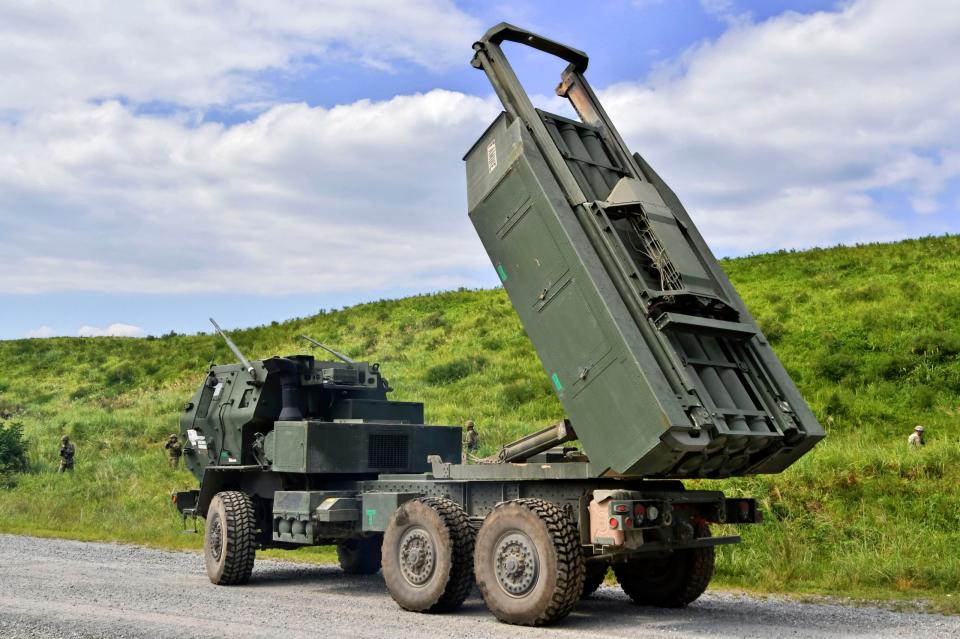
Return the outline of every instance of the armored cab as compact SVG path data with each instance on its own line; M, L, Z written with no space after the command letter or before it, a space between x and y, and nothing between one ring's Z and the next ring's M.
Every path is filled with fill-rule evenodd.
M431 468L427 457L436 456L452 463L461 460L461 427L425 425L422 403L393 401L386 397L392 389L376 363L358 362L305 337L337 358L334 362L303 354L249 361L214 321L214 326L240 361L235 364L211 365L202 384L180 414L180 429L188 443L184 450L186 466L201 482L199 490L177 492L174 498L178 508L185 516L209 513L218 493L231 490L257 501L256 542L260 547L338 543L339 547L362 534L353 522L358 516L357 483L388 473L423 473ZM223 583L223 565L211 570L211 578Z
M295 355L235 364L211 366L203 383L180 415L181 430L187 441L186 466L201 480L210 467L221 469L246 466L262 467L276 473L329 473L373 476L383 472L423 472L429 469L427 455L440 454L449 461L460 460L460 427L425 427L422 403L387 400L387 394L392 390L376 363L323 361L308 355Z
M599 475L670 478L719 477L783 471L825 435L676 195L639 154L630 152L583 75L589 62L586 54L503 23L492 29L475 46L473 65L485 71L505 108L466 155L469 215L591 463L592 472ZM568 99L579 116L579 121L534 108L499 46L512 40L558 56L568 62L556 93Z

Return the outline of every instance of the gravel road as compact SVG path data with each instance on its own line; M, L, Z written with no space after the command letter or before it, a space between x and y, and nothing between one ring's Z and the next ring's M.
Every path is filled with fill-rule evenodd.
M603 588L592 598L585 601L564 621L552 628L521 628L498 623L486 610L476 590L458 614L426 615L403 612L391 600L380 577L348 577L333 567L258 560L250 585L239 587L215 587L207 581L200 554L160 551L131 546L0 535L0 637L106 637L266 637L275 638L396 637L415 639L422 637L499 637L517 639L532 637L620 638L729 637L812 637L828 639L876 637L960 637L960 617L895 612L879 609L800 603L779 599L710 592L684 611L635 607L617 588Z

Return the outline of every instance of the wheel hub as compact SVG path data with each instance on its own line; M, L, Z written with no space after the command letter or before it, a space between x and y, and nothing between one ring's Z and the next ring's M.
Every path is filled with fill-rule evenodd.
M223 548L223 532L222 523L218 514L213 519L210 525L210 531L209 535L211 552L215 560L219 561L220 560Z
M505 592L513 596L522 596L528 593L536 583L539 570L539 562L536 547L528 536L520 532L512 532L503 536L497 544L494 551L494 562L495 572L498 582Z
M399 544L400 569L405 579L414 586L421 586L428 582L434 572L435 564L435 549L431 538L427 531L421 528L411 528L401 538Z

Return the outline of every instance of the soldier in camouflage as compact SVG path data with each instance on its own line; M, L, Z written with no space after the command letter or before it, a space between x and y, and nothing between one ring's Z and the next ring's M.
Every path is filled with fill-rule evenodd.
M479 446L479 438L473 421L468 419L465 423L466 431L466 450L469 455L474 455L478 452Z
M182 445L179 443L177 434L171 434L164 446L164 447L168 454L168 461L171 469L177 469L183 452Z
M914 430L908 438L908 443L910 447L921 447L925 445L924 436L924 427L921 425L917 425Z
M59 451L60 463L58 472L62 473L68 471L73 471L74 465L75 447L70 441L68 436L63 436L61 442L61 446Z

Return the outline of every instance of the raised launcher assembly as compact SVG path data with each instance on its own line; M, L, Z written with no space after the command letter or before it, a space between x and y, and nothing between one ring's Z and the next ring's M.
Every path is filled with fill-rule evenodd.
M492 28L475 46L474 66L485 71L505 109L466 155L469 212L473 223L583 445L594 474L673 478L714 477L780 472L810 450L825 434L675 194L640 155L630 152L584 77L588 55L505 23ZM503 41L518 42L568 61L556 93L571 100L580 122L534 108L500 48Z

